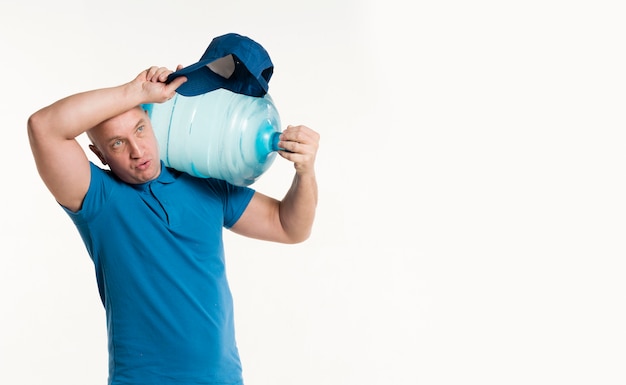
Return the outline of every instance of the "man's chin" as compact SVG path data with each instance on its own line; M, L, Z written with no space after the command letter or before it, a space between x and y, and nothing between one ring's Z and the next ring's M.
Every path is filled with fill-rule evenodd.
M116 174L121 180L127 183L132 184L141 184L149 182L158 178L160 174L160 168L156 169L152 167L140 172L136 169L134 173L124 175Z

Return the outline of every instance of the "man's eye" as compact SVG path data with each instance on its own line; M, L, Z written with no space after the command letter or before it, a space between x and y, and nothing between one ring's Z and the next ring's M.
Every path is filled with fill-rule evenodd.
M112 145L114 149L115 148L119 148L122 144L122 141L121 140L117 140L115 141L114 141Z
M145 128L143 127L145 126L139 126L137 129L137 130L139 133L143 132Z

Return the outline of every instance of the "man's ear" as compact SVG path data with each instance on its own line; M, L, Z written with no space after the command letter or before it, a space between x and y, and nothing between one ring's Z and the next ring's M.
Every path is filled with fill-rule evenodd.
M107 165L107 163L103 155L97 147L92 144L89 144L89 147L92 152L99 158L103 165Z

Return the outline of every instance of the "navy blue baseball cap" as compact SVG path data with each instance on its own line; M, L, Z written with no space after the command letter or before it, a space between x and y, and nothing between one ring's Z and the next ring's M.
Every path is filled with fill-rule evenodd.
M184 96L194 96L206 93L221 88L227 89L236 93L259 97L264 96L268 91L268 83L273 73L273 64L267 52L261 45L249 38L235 33L230 33L214 38L198 62L170 74L167 79L168 83L180 76L186 76L188 80L175 91Z

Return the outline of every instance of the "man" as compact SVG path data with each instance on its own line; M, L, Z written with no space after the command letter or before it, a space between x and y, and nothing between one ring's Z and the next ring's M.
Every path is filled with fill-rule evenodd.
M317 187L314 165L319 139L316 132L304 126L288 126L280 136L280 156L294 163L295 173L292 185L281 202L246 187L238 187L219 180L198 178L164 167L159 158L158 147L148 115L138 106L148 103L160 103L170 99L187 78L181 75L167 83L171 70L151 66L127 84L79 93L60 100L34 113L28 120L29 139L40 176L57 201L74 221L94 262L99 292L106 310L109 347L109 385L130 384L242 384L241 367L235 341L231 294L226 279L221 230L225 227L243 236L283 243L297 243L307 239L312 227L317 201ZM93 143L89 147L111 171L104 170L90 162L75 138L86 132Z

